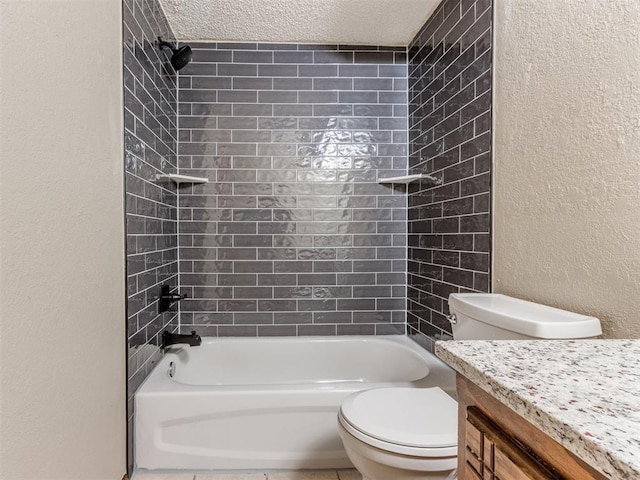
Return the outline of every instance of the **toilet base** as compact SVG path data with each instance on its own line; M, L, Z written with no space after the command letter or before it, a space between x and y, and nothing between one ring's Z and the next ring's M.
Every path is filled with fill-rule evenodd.
M397 454L371 446L354 437L339 424L338 429L348 456L356 468L362 475L364 480L449 480L455 471L458 457L420 457Z

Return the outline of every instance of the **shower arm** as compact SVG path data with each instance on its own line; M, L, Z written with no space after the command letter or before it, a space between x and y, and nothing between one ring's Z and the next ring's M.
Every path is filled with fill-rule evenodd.
M158 48L162 50L164 47L168 48L173 52L175 52L177 49L174 45L168 42L164 41L163 41L161 37L157 37L158 41Z

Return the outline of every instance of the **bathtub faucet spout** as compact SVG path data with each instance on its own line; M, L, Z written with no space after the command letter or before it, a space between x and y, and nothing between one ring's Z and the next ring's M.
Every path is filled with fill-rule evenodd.
M165 330L162 335L162 341L161 348L164 349L172 345L185 344L191 346L200 346L202 341L200 336L196 334L195 330L191 331L191 334L182 334L170 333L169 331Z

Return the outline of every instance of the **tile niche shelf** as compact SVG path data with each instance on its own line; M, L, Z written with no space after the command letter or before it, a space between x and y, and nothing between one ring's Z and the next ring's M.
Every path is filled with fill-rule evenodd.
M208 178L191 176L176 174L157 174L156 179L162 181L166 181L164 180L173 181L178 186L183 183L196 184L201 184L209 182Z
M396 177L382 178L378 179L378 184L403 184L407 185L410 183L420 180L427 180L431 181L435 184L439 183L438 179L430 175L424 174L414 174L412 175L400 176Z

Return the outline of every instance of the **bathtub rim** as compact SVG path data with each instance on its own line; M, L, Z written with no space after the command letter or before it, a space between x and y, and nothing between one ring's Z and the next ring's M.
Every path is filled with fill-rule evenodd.
M202 344L207 345L224 342L251 343L257 342L274 343L280 342L337 343L345 343L351 341L385 344L391 343L403 346L419 356L426 364L428 371L427 375L422 379L414 381L376 382L379 387L411 386L422 387L439 386L455 399L455 372L432 353L425 349L407 335L347 335L333 337L323 336L284 336L262 337L202 337ZM352 388L356 385L362 385L367 383L355 382L280 384L197 385L184 384L171 379L167 373L172 356L168 354L187 347L175 347L164 353L161 359L137 390L134 395L175 394L189 394L210 392L214 390L221 393L225 392L252 391L258 392L268 390L288 391L313 390L339 390Z

